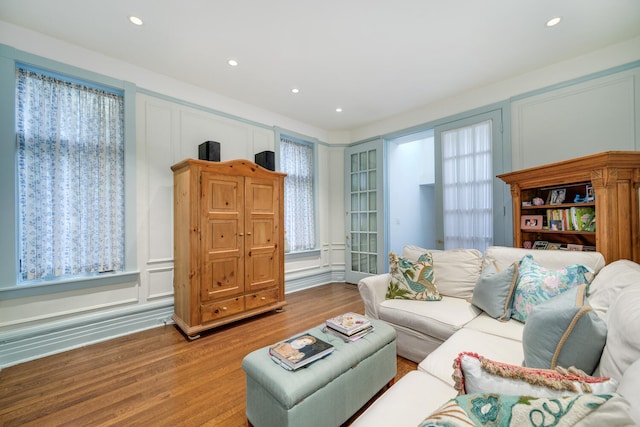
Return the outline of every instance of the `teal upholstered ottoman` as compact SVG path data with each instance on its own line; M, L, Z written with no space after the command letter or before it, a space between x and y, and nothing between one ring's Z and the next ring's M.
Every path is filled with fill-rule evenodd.
M276 427L291 426L309 427L314 426L338 426L345 422L381 389L396 377L396 334L394 329L382 321L373 320L375 331L356 341L347 343L337 337L323 332L323 326L310 329L308 333L334 345L336 350L328 356L296 371L288 371L272 361L268 354L268 347L262 348L251 353L244 358L242 366L246 374L246 414L250 423L255 427L272 426Z

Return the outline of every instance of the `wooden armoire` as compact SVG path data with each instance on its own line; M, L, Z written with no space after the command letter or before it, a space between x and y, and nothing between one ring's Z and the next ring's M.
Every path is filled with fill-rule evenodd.
M284 297L284 259L283 190L285 174L267 170L248 160L217 162L187 159L171 167L174 175L174 320L189 338L197 338L202 331L268 311L280 309L286 304Z

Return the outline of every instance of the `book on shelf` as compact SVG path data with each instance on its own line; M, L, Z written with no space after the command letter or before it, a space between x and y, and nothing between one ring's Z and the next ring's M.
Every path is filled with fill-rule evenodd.
M269 355L278 363L287 369L294 370L298 369L328 355L335 350L334 346L310 334L302 334L275 344L269 348Z
M595 209L592 207L571 207L571 217L573 224L575 230L586 231L595 231Z
M345 342L354 342L367 335L376 329L372 325L367 328L351 335L347 335L328 327L323 328L325 333L326 333L342 339Z
M357 313L349 312L326 320L326 326L345 335L350 336L371 327L371 321L366 317Z

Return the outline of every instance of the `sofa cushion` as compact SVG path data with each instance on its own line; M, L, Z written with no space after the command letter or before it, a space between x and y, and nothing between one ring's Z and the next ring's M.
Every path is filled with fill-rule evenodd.
M426 253L420 256L417 261L411 261L404 257L399 257L391 251L389 255L390 273L390 279L386 295L386 299L402 299L426 301L438 301L442 298L433 282L433 267L430 254Z
M430 373L445 382L454 385L453 375L453 362L461 352L472 352L480 354L492 359L515 365L521 365L523 361L522 342L470 329L465 327L454 334L433 352L428 355L418 366L419 370Z
M550 269L542 266L535 262L531 255L526 255L520 260L518 272L518 281L515 292L512 317L520 321L525 322L531 310L534 306L555 296L571 288L581 284L588 283L585 274L588 270L584 265L576 264L557 269Z
M584 371L588 374L592 374L598 365L607 336L607 328L605 323L586 302L586 285L582 284L534 307L529 315L523 331L523 345L525 361L525 366L535 368L554 369L558 366L566 367L573 366Z
M527 426L580 426L584 427L619 426L633 426L634 424L628 413L629 404L620 394L591 394L576 396L566 396L554 398L506 395L491 393L476 393L457 397L447 402L423 421L418 427L446 426L451 427L488 426L520 427Z
M379 318L392 324L402 326L439 339L445 340L471 320L480 314L480 310L463 299L447 297L443 297L441 301L433 303L427 303L420 301L392 300L386 300L379 305L378 310Z
M607 312L606 321L608 330L607 339L600 362L599 375L608 376L620 380L626 369L633 363L640 358L640 309L640 282L636 282L635 286L630 286L621 291Z
M465 329L471 329L498 336L507 338L521 342L523 333L524 325L523 323L512 319L504 322L497 322L486 313L482 313L464 326Z
M506 268L514 262L518 261L527 255L531 255L537 264L550 269L559 269L572 264L580 264L591 270L585 275L590 282L593 278L593 275L599 272L605 265L604 257L599 252L577 251L551 251L517 248L498 246L490 246L485 251L485 264L489 262L495 262L499 270Z
M635 362L625 370L619 385L617 391L628 400L631 406L630 413L636 424L640 426L640 359Z
M455 397L456 391L449 385L429 374L415 370L405 375L381 396L361 415L354 422L350 427L395 426L417 426L424 418L428 414L436 410L446 400Z
M629 260L618 260L609 264L602 268L589 286L589 303L597 314L604 318L609 308L619 294L626 288L640 283L640 265Z
M540 397L556 397L569 394L574 395L588 393L611 393L616 391L618 383L608 377L592 377L579 370L559 368L553 370L528 368L492 360L474 353L461 353L454 362L454 375L455 387L459 394L483 392L491 392L500 394L525 395Z
M472 304L485 311L488 315L501 321L506 321L510 319L512 308L512 301L518 277L517 273L518 267L517 263L511 264L508 268L501 271L498 270L495 263L491 263L484 268L473 291Z
M427 253L431 254L433 261L434 277L434 281L441 295L462 298L472 298L473 290L482 270L482 253L475 249L431 250L422 248L415 246L408 245L403 248L403 256L409 259L416 259L422 254Z

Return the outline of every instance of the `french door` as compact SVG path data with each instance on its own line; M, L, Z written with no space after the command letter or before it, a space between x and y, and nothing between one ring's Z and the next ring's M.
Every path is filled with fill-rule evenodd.
M347 171L345 182L345 207L346 211L345 226L346 255L345 282L356 283L364 277L384 272L385 264L389 262L384 254L384 232L383 187L384 183L383 170L383 140L379 139L345 149L345 167Z

